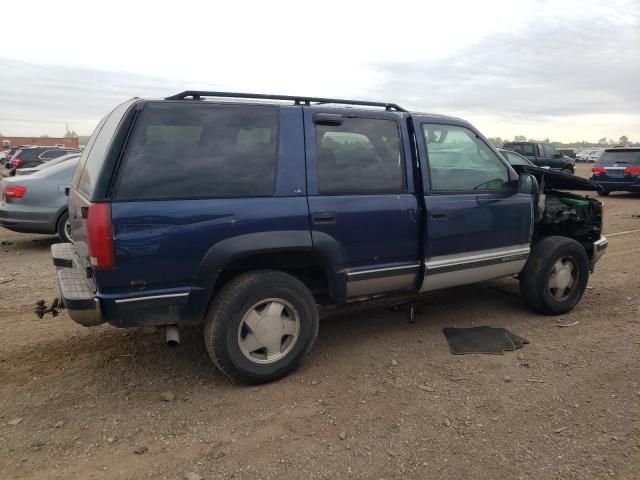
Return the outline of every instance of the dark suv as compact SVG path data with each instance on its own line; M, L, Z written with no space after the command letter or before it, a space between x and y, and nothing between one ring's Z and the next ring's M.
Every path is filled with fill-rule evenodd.
M573 174L575 170L575 159L567 156L554 148L551 144L542 142L506 142L502 148L512 150L524 156L537 166L550 168L554 170L558 170L568 174Z
M6 166L14 172L19 168L31 168L36 167L47 161L66 155L81 152L78 149L62 147L46 147L37 146L33 147L24 147L16 151Z
M74 321L89 326L107 322L118 327L150 325L165 326L168 340L178 341L178 326L203 323L206 349L217 366L230 378L251 384L280 378L300 365L318 334L318 304L338 304L382 297L415 297L418 293L518 274L525 304L544 315L569 312L580 300L595 264L604 252L608 242L601 235L602 209L599 201L560 190L597 190L590 181L526 165L511 167L475 128L463 120L436 115L410 113L394 104L345 100L187 91L163 100L133 99L117 107L100 122L83 153L70 185L69 208L72 242L52 246L62 301ZM545 195L538 195L538 182L545 187Z
M592 169L592 176L591 180L598 184L602 187L600 194L607 195L613 191L617 191L640 192L640 147L628 147L624 148L614 148L605 150Z

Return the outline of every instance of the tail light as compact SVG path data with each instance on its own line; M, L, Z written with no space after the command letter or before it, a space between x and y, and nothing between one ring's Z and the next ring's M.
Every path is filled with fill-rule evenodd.
M109 269L115 267L115 260L113 238L113 232L111 218L111 207L109 203L91 203L88 209L86 226L87 230L87 242L90 261L93 268L98 269Z
M592 167L592 173L605 173L605 171L606 171L604 167Z
M629 174L637 175L640 174L640 167L627 167L624 169L624 173Z
M27 188L23 186L17 185L7 185L4 193L6 198L22 198L25 194L27 190Z

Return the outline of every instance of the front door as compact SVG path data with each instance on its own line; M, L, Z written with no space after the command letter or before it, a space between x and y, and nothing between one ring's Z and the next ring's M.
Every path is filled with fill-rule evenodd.
M314 247L333 245L340 258L338 268L346 282L340 299L361 297L387 292L415 289L420 265L419 252L419 218L417 197L414 192L409 139L405 128L401 128L401 120L405 118L405 114L389 112L354 113L352 109L305 107L304 112L308 185L308 198Z
M529 254L533 223L532 196L515 192L516 174L468 124L443 123L444 119L416 116L413 121L416 134L425 189L426 220L425 227L425 276L421 291L427 291L515 274L522 270Z

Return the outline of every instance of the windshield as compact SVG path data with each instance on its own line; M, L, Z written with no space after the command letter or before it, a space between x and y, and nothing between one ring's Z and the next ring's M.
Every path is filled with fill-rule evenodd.
M522 156L514 152L510 152L505 150L500 151L507 160L511 165L525 165L530 166L533 164Z
M606 151L601 155L596 164L599 166L610 166L615 164L628 165L640 165L640 150L614 150L610 151Z

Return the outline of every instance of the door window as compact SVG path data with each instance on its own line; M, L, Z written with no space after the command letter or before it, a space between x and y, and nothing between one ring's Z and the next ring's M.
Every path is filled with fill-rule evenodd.
M544 150L544 156L551 158L554 158L557 154L558 153L554 147L548 144L544 144L543 146Z
M392 120L344 117L339 125L326 125L316 124L317 171L319 191L327 194L346 193L383 193L405 191L405 181L403 159L397 122Z
M504 162L492 151L488 145L473 132L465 127L449 125L433 124L422 124L422 130L427 148L430 184L433 191L446 192L477 191L505 191L509 189L508 183L509 179L508 169Z

